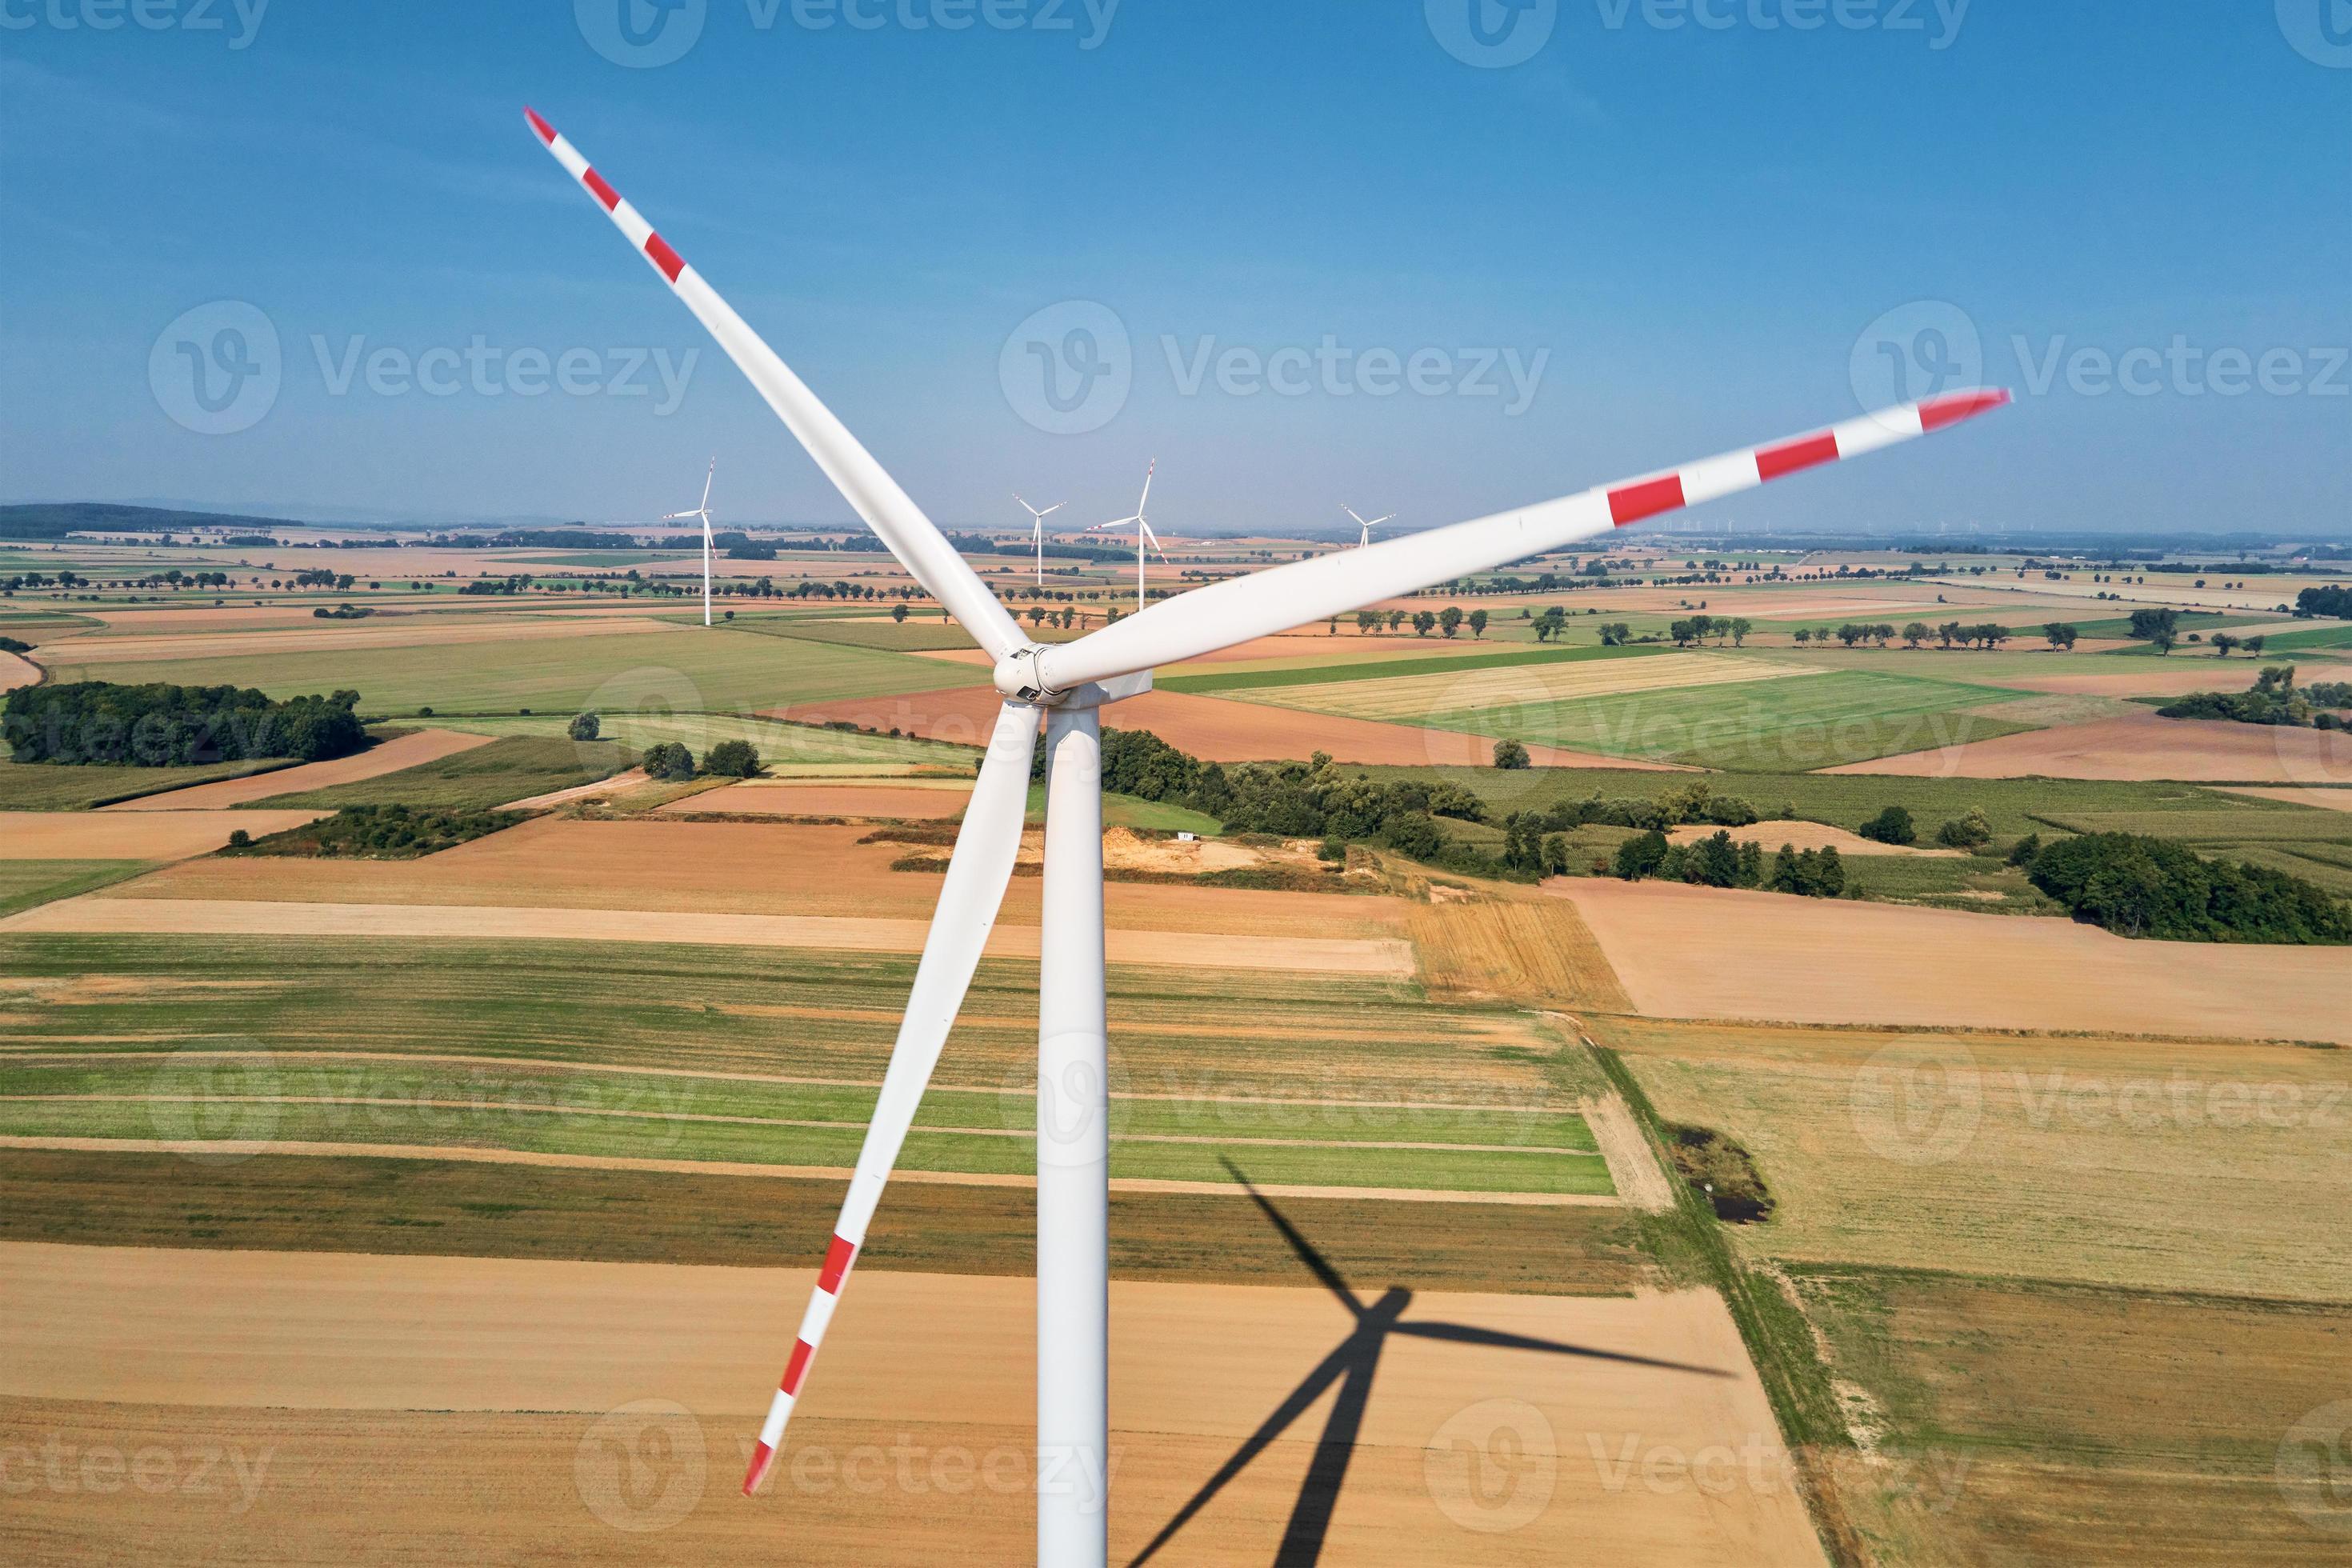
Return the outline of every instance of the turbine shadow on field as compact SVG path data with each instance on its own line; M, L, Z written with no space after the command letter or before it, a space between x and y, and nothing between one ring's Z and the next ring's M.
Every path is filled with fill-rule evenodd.
M1311 1568L1318 1563L1365 1415L1377 1366L1391 1333L1455 1343L1596 1359L1720 1378L1734 1375L1728 1372L1452 1323L1403 1320L1413 1291L1394 1286L1367 1307L1338 1270L1248 1179L1232 1161L1224 1160L1225 1169L1244 1189L1318 1281L1339 1300L1354 1321L1353 1331L1297 1385L1129 1563L1139 1568L1171 1542L1215 1496L1336 1384L1339 1390L1275 1557L1276 1568Z

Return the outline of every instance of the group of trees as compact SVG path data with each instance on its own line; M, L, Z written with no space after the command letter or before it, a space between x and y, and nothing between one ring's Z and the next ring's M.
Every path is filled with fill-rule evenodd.
M1713 636L1719 644L1727 638L1736 646L1744 646L1745 637L1753 628L1753 623L1745 617L1722 618L1702 614L1672 622L1669 627L1669 635L1677 646L1687 646Z
M1980 809L1972 808L1960 817L1946 821L1937 832L1936 842L1946 847L1979 852L1990 846L1994 836L1989 820ZM1908 847L1917 843L1918 834L1910 811L1900 805L1890 805L1858 827L1860 837L1895 847Z
M1436 613L1425 610L1410 614L1409 620L1416 637L1427 637L1432 630L1441 630L1444 637L1454 638L1464 626L1468 626L1475 637L1482 638L1490 620L1488 612L1481 607L1465 613L1459 606L1450 605ZM1401 610L1380 611L1368 609L1358 612L1355 620L1360 635L1371 635L1385 626L1392 634L1408 622L1408 613Z
M698 765L689 748L678 742L660 742L644 752L639 763L651 779L663 782L684 782L698 776L748 778L756 776L764 765L754 744L740 739L719 742L706 752ZM582 721L593 719L595 715L583 715L572 722L573 739L594 739L594 734L581 735Z
M1933 638L1944 647L1980 646L1990 650L2015 636L2010 627L1993 622L1969 626L1954 620L1931 628L1926 622L1915 621L1898 630L1892 623L1846 623L1834 629L1797 627L1792 637L1801 646L1814 643L1825 645L1833 638L1850 649L1868 641L1885 648L1898 634L1910 648L1916 649ZM2065 646L2072 646L2073 628L2067 626ZM2045 626L2045 632L2054 632L2057 628Z
M1759 844L1752 840L1736 842L1727 829L1685 846L1672 844L1662 831L1653 829L1622 843L1612 865L1616 875L1629 881L1654 879L1720 888L1760 889L1806 897L1838 898L1845 891L1845 874L1843 861L1834 847L1800 852L1787 843L1767 862Z
M2303 618L2320 616L2352 620L2352 585L2331 584L2302 590L2297 596L2295 615Z
M529 814L510 811L426 808L394 804L349 805L326 817L295 829L255 840L242 828L232 833L227 852L273 856L329 858L410 858L434 854L526 821Z
M2308 880L2257 866L2205 859L2183 845L2134 834L2096 834L2067 838L2038 850L2026 865L2033 885L2077 916L2126 937L2205 942L2299 944L2352 944L2352 909Z
M355 712L360 695L351 689L275 701L259 690L229 686L189 687L161 683L131 686L103 682L21 688L9 695L0 720L16 763L165 766L279 758L314 761L348 754L366 745L365 731Z
M2244 693L2195 692L2158 710L2159 716L2171 719L2218 720L2261 725L2337 730L2345 726L2335 710L2352 707L2352 682L2324 682L2299 689L2294 685L2295 666L2264 668L2252 689Z
M312 609L314 618L350 620L366 618L377 613L372 606L357 606L345 603L331 609L322 606Z

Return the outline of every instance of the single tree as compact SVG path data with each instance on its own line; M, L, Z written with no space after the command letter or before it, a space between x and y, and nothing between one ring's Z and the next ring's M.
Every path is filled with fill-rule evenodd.
M749 742L738 739L721 742L711 747L703 759L701 771L709 775L744 778L755 776L761 770L761 759L755 747Z
M891 617L895 623L903 625L908 618L909 613L907 605L902 602L893 606L891 613Z
M1437 616L1429 611L1423 610L1414 614L1412 617L1412 626L1417 637L1426 637L1437 625Z
M2241 639L2227 632L2216 632L2210 640L2218 658L2227 658L2231 651L2241 645Z
M1370 635L1380 627L1382 618L1379 612L1369 610L1362 610L1357 613L1356 620L1360 635Z
M1465 614L1458 606L1449 605L1438 616L1438 623L1444 637L1451 639L1455 636L1465 619Z
M676 742L665 742L655 744L643 754L642 764L649 778L665 782L676 782L690 779L696 774L695 760L686 745Z
M1467 623L1474 635L1474 638L1482 639L1489 621L1488 612L1482 607L1470 612L1467 617Z
M569 738L576 742L592 742L599 739L601 731L601 719L599 713L589 711L580 713L572 720L568 727Z
M1744 647L1745 637L1753 630L1753 622L1742 616L1729 620L1727 624L1731 639L1735 646Z
M1530 755L1526 746L1518 740L1507 738L1496 742L1493 749L1493 764L1497 770L1511 771L1525 770L1530 766Z
M1886 807L1875 816L1862 825L1858 831L1863 837L1894 846L1906 847L1916 843L1916 831L1913 818L1906 808L1897 804Z

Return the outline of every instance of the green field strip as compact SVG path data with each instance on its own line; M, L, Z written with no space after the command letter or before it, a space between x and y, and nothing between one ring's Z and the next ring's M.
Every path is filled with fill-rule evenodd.
M1970 710L2033 695L1999 688L1864 672L1841 672L1686 689L1672 688L1518 706L1510 725L1514 738L1530 742L1649 761L1677 763L1736 773L1801 772L2027 731L2039 726L1990 719ZM1498 722L1491 708L1433 714L1417 721L1430 728L1488 733Z
M0 810L53 811L90 809L199 784L281 770L295 765L290 760L251 761L164 767L95 764L16 763L0 755Z
M1490 654L1445 655L1416 658L1391 658L1277 670L1273 669L1157 678L1154 686L1159 689L1193 693L1210 693L1282 687L1320 685L1551 663L1583 663L1672 652L1670 648L1648 647L1562 648L1549 647L1531 649L1507 649Z
M154 868L152 862L120 860L53 860L22 861L0 860L0 919L64 898L72 897L134 877Z
M688 1121L673 1116L626 1118L591 1114L442 1111L412 1104L380 1107L271 1101L142 1100L122 1101L0 1100L0 1132L9 1136L493 1148L530 1153L845 1169L854 1165L865 1135L863 1124L816 1126ZM1272 1183L1365 1187L1606 1195L1613 1192L1602 1160L1579 1152L1308 1147L1222 1141L1174 1143L1113 1141L1111 1175L1118 1178L1229 1183L1223 1159L1241 1154L1255 1180ZM978 1135L918 1128L900 1152L900 1168L942 1173L1024 1176L1035 1172L1034 1139L1022 1133Z

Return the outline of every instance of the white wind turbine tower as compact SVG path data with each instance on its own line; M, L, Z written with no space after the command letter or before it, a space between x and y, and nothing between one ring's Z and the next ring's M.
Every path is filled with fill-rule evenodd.
M695 517L700 520L703 537L703 605L706 628L712 625L712 594L713 541L709 503L712 482L715 476L715 456L706 475L706 486L700 504L696 510L665 516L661 521L679 521Z
M1038 586L1043 587L1042 547L1043 543L1043 519L1063 509L1066 503L1059 503L1041 510L1033 507L1016 492L1015 499L1033 517L1033 542L1036 553L1036 575Z
M1093 526L1086 531L1099 531L1124 527L1131 523L1137 527L1137 538L1139 612L1147 606L1145 545L1148 541L1151 549L1159 553L1164 564L1171 564L1149 523L1147 516L1149 493L1156 469L1156 458L1149 468L1137 514L1132 516Z
M1370 531L1375 527L1393 520L1395 514L1389 514L1381 518L1368 521L1362 518L1350 507L1343 506L1343 510L1360 528L1360 548L1369 547L1370 541Z
M766 1475L992 929L1017 858L1040 718L1045 723L1049 786L1042 901L1037 1168L1038 1561L1048 1568L1102 1568L1107 1557L1108 1459L1108 1154L1099 707L1150 689L1152 669L1297 626L1956 425L2009 402L2005 391L1957 391L1795 438L1360 549L1326 554L1213 584L1061 646L1033 643L924 513L789 367L566 141L528 110L532 130L667 281L898 560L991 655L1003 706L958 836L879 1097L822 1269L744 1481L749 1493Z

